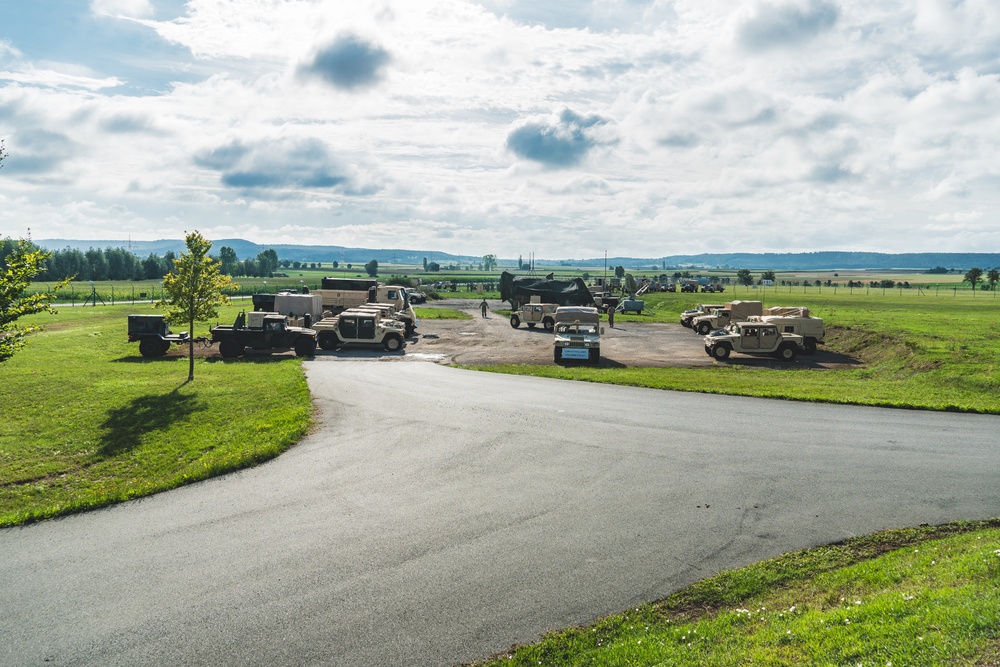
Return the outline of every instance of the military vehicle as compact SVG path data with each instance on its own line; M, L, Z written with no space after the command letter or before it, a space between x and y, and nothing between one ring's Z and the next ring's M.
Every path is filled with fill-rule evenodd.
M148 358L162 356L167 353L172 343L180 344L189 341L190 337L187 331L176 334L171 333L165 319L165 315L153 314L130 314L128 318L128 342L139 342L139 350L141 355Z
M321 289L310 291L321 296L323 310L334 316L350 308L361 306L367 303L381 303L393 305L396 310L395 318L404 324L406 338L413 336L417 327L417 319L409 300L409 288L393 285L383 285L374 280L332 278L324 277L321 283Z
M538 303L530 303L522 305L516 310L511 313L510 320L510 325L514 328L518 328L522 322L529 328L534 328L537 324L541 324L547 332L553 330L555 321L554 316L556 311L559 307L558 304Z
M717 309L725 308L725 304L699 304L696 308L683 311L680 316L680 323L686 327L691 327L691 322L695 316L696 317L708 314Z
M731 324L725 329L716 330L705 336L704 341L706 353L718 360L726 359L734 352L751 355L768 355L784 361L793 361L803 348L803 337L796 334L782 334L776 325L758 322L739 322Z
M554 337L554 361L558 363L565 360L580 360L595 364L600 364L600 335L604 332L600 325L600 311L593 307L568 307L558 307L555 314Z
M403 348L405 335L405 324L390 317L385 317L383 313L377 310L362 308L354 308L346 310L335 316L323 319L313 325L318 334L318 345L325 350L335 350L345 345L362 346L382 346L386 351L395 352Z
M316 348L316 331L307 328L288 326L286 316L276 313L255 311L248 313L241 311L233 325L219 325L211 329L212 338L211 343L219 343L220 354L225 358L234 358L243 355L247 348L258 350L277 350L294 349L296 356L312 356Z
M738 300L727 303L723 308L714 309L708 314L695 316L690 322L691 328L698 334L705 335L714 330L726 327L732 322L746 321L752 316L760 316L763 311L761 301L749 301Z
M511 303L511 309L516 311L522 304L531 303L533 298L542 303L553 303L563 306L594 306L594 298L581 277L570 280L556 280L548 276L544 278L528 276L516 276L504 270L500 278L500 288L501 300Z
M746 318L750 321L758 321L776 325L783 334L797 334L803 337L803 353L808 354L816 354L817 346L825 343L825 328L823 319L815 316L810 316L808 308L802 307L773 307L765 310L761 316Z

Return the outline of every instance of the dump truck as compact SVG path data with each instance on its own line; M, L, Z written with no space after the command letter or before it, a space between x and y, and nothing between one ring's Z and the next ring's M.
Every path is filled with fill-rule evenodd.
M518 328L522 322L529 328L535 328L536 325L541 324L546 331L553 331L555 320L554 318L556 310L561 306L555 304L533 302L522 305L510 314L510 325L514 328Z
M763 311L761 301L751 301L738 300L727 303L723 308L718 308L705 315L698 315L691 319L690 326L698 334L705 335L716 329L724 328L732 322L745 321L752 316L760 316Z
M358 307L367 303L385 303L394 306L396 310L396 319L403 323L406 337L412 337L417 327L417 319L408 297L409 288L393 285L384 285L375 280L348 279L324 277L321 282L321 288L310 292L321 297L324 315L334 316L350 308Z
M782 334L776 325L759 322L740 322L731 324L725 329L717 330L704 337L705 352L717 360L725 360L734 352L751 355L768 355L784 361L793 361L803 349L803 337L796 334Z
M243 311L237 317L233 325L218 325L211 329L211 344L218 343L220 354L225 358L234 358L243 355L247 348L258 350L279 350L294 349L296 356L310 356L314 354L317 344L315 331L308 328L288 326L286 317L278 313L255 311L248 313Z
M724 308L726 304L713 304L706 303L702 304L698 304L696 308L683 311L680 316L680 323L684 326L690 328L693 318L711 313L714 310Z
M144 357L150 358L163 356L167 353L171 345L189 342L190 338L189 332L171 333L168 326L164 315L158 314L129 314L128 319L128 342L138 342L140 354Z
M804 307L773 307L764 310L763 315L748 318L749 321L757 321L776 325L782 333L800 335L803 339L803 353L808 354L816 354L817 346L825 343L825 328L824 319L809 315L809 309Z
M317 332L318 345L325 350L335 350L343 346L382 346L386 351L397 352L404 347L405 325L401 322L390 317L385 317L378 309L357 308L346 310L333 317L323 319L312 325Z
M564 307L557 308L555 315L554 334L554 361L558 363L567 360L575 360L586 361L595 365L600 363L600 336L603 332L600 322L600 311L594 307Z

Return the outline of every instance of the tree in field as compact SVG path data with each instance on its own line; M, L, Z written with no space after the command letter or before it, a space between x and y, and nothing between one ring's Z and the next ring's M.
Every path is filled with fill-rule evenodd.
M762 280L769 280L773 282L775 279L775 273L773 270L770 270L762 272L761 277Z
M432 261L433 262L429 262L427 267L427 271L432 272L436 272L440 271L440 264Z
M983 270L977 267L974 267L965 273L963 281L971 284L973 292L975 291L978 283L982 281L983 274Z
M990 291L994 291L998 282L1000 282L1000 269L996 268L988 270L986 279L990 287Z
M748 286L753 284L753 277L750 271L744 268L737 271L737 281L744 286Z
M57 313L50 304L56 294L48 293L24 294L33 278L40 272L51 253L40 249L29 241L20 238L15 244L8 239L4 239L4 247L11 249L4 258L5 265L0 270L0 363L10 358L25 345L25 335L34 328L17 326L16 321L22 317L40 312ZM68 283L69 279L65 279L55 285L53 292Z
M623 266L619 265L615 267L614 273L615 277L620 279L624 277L626 272Z
M364 265L364 269L369 276L373 278L377 277L378 273L378 263L376 259L373 259Z
M497 258L495 254L488 254L483 256L482 261L482 266L483 270L487 272L495 270L497 266Z
M230 277L220 273L221 265L208 255L212 243L196 232L186 233L185 242L187 250L174 260L174 268L163 279L163 290L167 297L156 302L156 307L166 308L168 322L186 322L189 326L189 381L194 380L194 323L207 321L218 316L218 308L230 302L224 290L239 289Z
M272 249L268 249L258 254L256 259L259 270L261 276L270 278L278 267L279 260L276 251Z
M233 248L226 246L222 246L220 249L219 257L221 273L232 276L238 270L239 260L236 252Z

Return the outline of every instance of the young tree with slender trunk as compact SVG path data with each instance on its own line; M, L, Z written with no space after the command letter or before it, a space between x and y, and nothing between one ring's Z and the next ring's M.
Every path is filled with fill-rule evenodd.
M3 260L6 265L0 269L0 363L10 358L25 345L25 336L34 328L17 326L16 321L22 317L40 312L57 313L50 304L55 297L54 292L67 284L71 278L64 279L56 284L52 292L46 293L25 294L33 279L45 266L45 262L52 253L39 248L26 239L19 239Z
M185 235L186 251L173 261L173 270L163 277L163 290L167 297L156 302L156 307L167 308L167 322L187 322L189 326L189 381L194 380L194 323L207 321L218 316L218 308L229 303L229 299L225 291L239 288L230 277L220 272L221 265L208 255L212 244L196 231Z

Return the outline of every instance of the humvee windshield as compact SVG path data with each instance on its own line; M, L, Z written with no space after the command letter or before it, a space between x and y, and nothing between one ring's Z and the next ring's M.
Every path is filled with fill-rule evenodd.
M562 323L556 326L556 333L565 334L597 335L597 325L590 323Z

